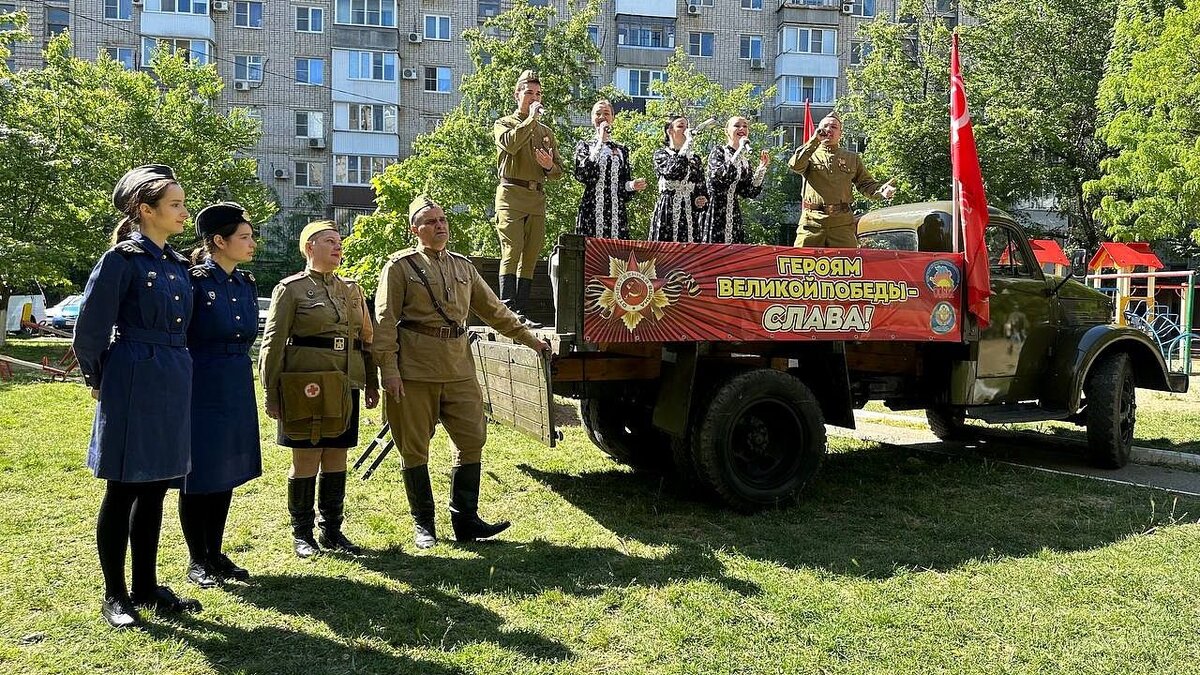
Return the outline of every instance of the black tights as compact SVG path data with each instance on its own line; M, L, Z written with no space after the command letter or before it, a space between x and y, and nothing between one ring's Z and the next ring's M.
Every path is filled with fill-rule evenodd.
M164 499L169 481L130 483L109 480L97 520L97 547L104 580L106 597L128 597L129 593L125 583L124 570L127 541L132 559L132 589L135 596L149 595L157 586L157 554Z
M221 553L224 533L232 496L232 489L222 492L203 494L187 494L181 491L179 501L179 511L181 526L189 551L191 560L195 562L210 561Z

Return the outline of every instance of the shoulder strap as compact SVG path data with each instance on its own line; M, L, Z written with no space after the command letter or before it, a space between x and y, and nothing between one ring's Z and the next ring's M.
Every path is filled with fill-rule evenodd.
M404 258L416 273L426 290L435 309L449 327L461 328L460 325L449 317L433 293L431 286L425 273L410 255L409 257Z

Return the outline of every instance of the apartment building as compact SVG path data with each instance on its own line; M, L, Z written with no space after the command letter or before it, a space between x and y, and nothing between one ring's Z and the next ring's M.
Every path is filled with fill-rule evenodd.
M44 42L60 30L71 29L78 57L94 58L103 51L130 68L144 67L156 45L163 44L201 63L214 63L227 83L222 105L244 108L261 120L264 134L252 153L259 161L260 177L278 193L283 213L327 213L347 227L356 213L372 210L371 178L408 153L415 137L434 128L443 114L458 104L460 79L471 67L462 32L513 6L511 0L0 0L0 11L27 10L34 41L19 46L9 61L14 68L37 67ZM731 87L749 81L760 87L777 86L777 97L761 111L761 118L780 132L785 145L800 141L804 100L810 100L814 119L828 112L846 88L846 73L869 53L869 45L856 37L857 26L881 16L894 20L896 0L606 0L592 32L605 61L592 67L596 82L611 82L641 107L651 97L650 84L664 76L664 67L676 48L682 48L699 70ZM582 0L528 0L533 5L553 4L563 16L587 4ZM954 0L929 0L933 8L952 14Z

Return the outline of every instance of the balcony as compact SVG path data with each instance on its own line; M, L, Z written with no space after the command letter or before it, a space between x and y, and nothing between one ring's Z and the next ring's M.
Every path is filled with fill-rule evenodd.
M774 73L777 77L788 75L794 76L825 77L839 78L840 72L839 58L836 54L781 53L775 57Z
M678 2L674 0L616 0L616 15L648 16L652 17L673 18L678 18Z
M814 25L838 25L841 19L843 0L782 0L777 14L778 24L799 23Z
M345 131L334 130L332 139L333 143L333 154L360 155L376 155L399 156L399 138L396 134L388 133Z
M141 35L156 37L171 37L197 39L213 42L215 33L214 21L209 14L198 14L158 11L162 4L157 0L147 0L141 14Z
M616 66L650 67L658 69L664 69L674 52L673 48L642 47L619 45L617 49Z

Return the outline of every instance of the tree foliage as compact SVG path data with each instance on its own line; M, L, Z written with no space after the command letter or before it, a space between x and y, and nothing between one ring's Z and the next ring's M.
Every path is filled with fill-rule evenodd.
M1032 199L1052 198L1057 211L1066 218L1076 242L1094 245L1100 237L1081 186L1098 175L1104 147L1095 140L1097 87L1103 73L1105 49L1115 10L1115 0L1082 3L1075 0L1045 0L1034 10L1023 0L964 0L961 9L975 20L959 27L962 64L988 201L1004 209ZM867 162L880 166L883 174L899 176L899 200L946 199L950 187L948 89L951 30L927 0L903 0L896 23L880 19L860 29L873 48L862 69L850 72L850 92L843 103L849 123L869 139Z
M1173 240L1183 249L1190 237L1192 245L1200 245L1200 231L1195 227L1200 218L1200 69L1194 56L1200 48L1200 0L1122 0L1098 100L1103 123L1098 135L1114 152L1102 164L1104 175L1086 185L1089 196L1100 200L1095 215L1115 238L1123 240Z
M260 133L257 122L238 111L225 115L214 106L224 85L214 67L191 66L180 57L162 53L152 61L152 73L128 71L104 55L96 62L75 58L69 35L54 37L45 50L46 68L9 72L0 62L0 76L7 82L0 92L0 183L6 199L0 201L0 282L65 286L93 263L108 245L108 236L120 216L109 202L113 184L130 167L151 162L172 165L188 195L188 208L193 212L219 199L235 199L247 207L261 223L278 211L273 197L256 177L256 161L236 154L254 145ZM6 50L19 35L11 32L3 37ZM186 235L175 243L187 245Z
M388 255L412 243L407 217L407 204L422 191L446 207L452 226L451 249L468 254L497 255L498 240L493 227L497 153L491 133L495 120L514 111L513 87L521 71L532 68L539 74L547 113L543 120L554 129L566 171L570 172L570 155L575 142L584 132L575 123L587 114L597 94L591 83L588 61L599 62L600 55L587 30L599 12L599 0L590 0L586 7L561 18L554 7L534 7L523 2L463 34L474 69L462 77L460 106L444 116L436 129L414 140L411 154L374 179L377 213L357 219L353 234L346 240L344 269L371 289ZM572 230L581 193L580 185L566 176L547 184L547 247L552 247L559 233Z

